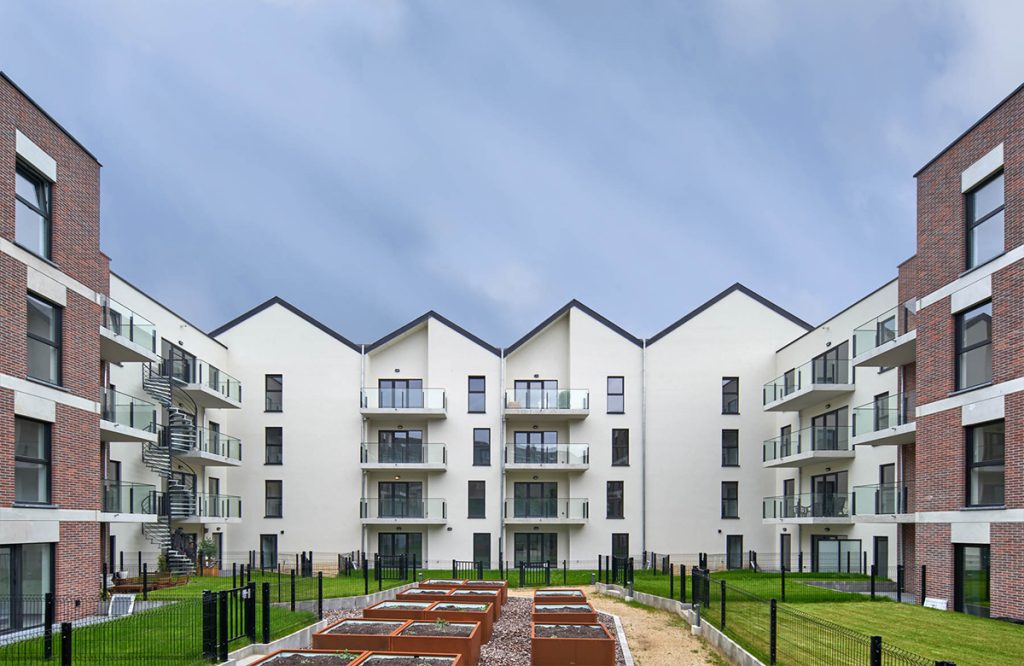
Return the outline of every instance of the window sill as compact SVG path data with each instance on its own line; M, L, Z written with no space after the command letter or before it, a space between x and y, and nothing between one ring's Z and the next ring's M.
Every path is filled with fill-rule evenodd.
M71 392L70 390L62 385L49 382L45 380L32 377L26 375L26 380L40 385L70 394Z
M723 463L722 466L724 468L738 468L741 466L738 464L727 464Z
M282 466L284 462L264 462L265 466Z
M975 266L971 267L960 273L957 277L958 279L976 271L999 259L1007 253L1004 251L996 255Z
M724 520L738 520L741 518L738 516L722 516L721 519Z
M467 411L467 414L486 414L486 411Z
M956 390L948 393L946 397L953 397L972 392L981 389L989 387L993 385L993 381L989 381L984 383L976 385L966 388Z
M43 256L16 241L12 241L14 245L54 268L58 270L62 270L60 266L51 259Z
M617 516L615 517L609 516L605 518L607 519L605 520L625 520L624 516Z
M723 410L722 415L734 415L739 416L740 414L741 413L737 411L735 412L728 412L724 411Z
M272 516L270 515L265 515L264 518L267 519L281 519L284 517L281 515Z
M615 467L629 467L631 466L627 463L620 463L618 464L614 463L610 466Z
M42 503L20 502L12 502L12 508L44 509L47 510L56 510L60 508L59 506L51 503Z
M605 414L612 415L623 415L626 413L623 411L609 411Z
M1005 504L1001 504L997 505L979 505L967 506L961 507L960 511L970 512L974 511L978 511L999 510L999 511L1006 510Z
M277 410L264 410L264 413L283 413L283 409L279 409Z

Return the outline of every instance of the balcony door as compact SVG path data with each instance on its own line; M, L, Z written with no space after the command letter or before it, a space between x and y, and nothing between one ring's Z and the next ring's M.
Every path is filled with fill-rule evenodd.
M260 536L260 563L261 569L276 569L278 565L278 534L264 534Z
M379 408L423 408L424 404L423 383L422 379L380 379L379 384Z
M514 533L514 560L516 567L521 563L540 563L547 562L556 567L558 561L557 544L557 533Z
M727 535L726 540L726 565L728 569L742 569L743 565L743 535Z
M514 518L553 518L558 517L558 484L554 482L523 482L514 484Z
M411 566L414 562L418 568L422 560L422 533L409 532L411 533L397 532L393 533L378 533L378 553L382 556L395 556L406 555Z
M816 357L812 361L812 367L813 383L820 384L847 384L849 375L848 366L848 342L844 342Z
M825 535L812 535L812 572L830 572L855 573L860 571L862 558L861 540L854 540Z
M174 378L185 383L190 383L194 382L195 373L196 357L182 349L164 340L165 349L164 358L164 375Z
M423 518L424 514L422 482L378 482L378 516L382 518Z
M557 452L558 435L557 431L528 431L522 432L516 431L514 435L515 452L513 461L518 464L553 464L557 463L558 450Z
M877 499L876 514L894 514L898 513L898 508L899 490L896 484L896 478L895 463L879 465L879 491L877 494Z
M812 450L846 450L848 446L848 408L844 407L833 411L813 417L811 422Z
M840 517L848 515L846 503L847 483L848 472L841 471L811 477L812 499L812 517Z
M423 434L421 430L399 430L397 431L378 431L379 463L402 464L424 463Z
M983 617L990 617L990 545L978 545L956 544L955 549L954 610Z
M787 479L783 481L783 499L782 518L792 518L798 516L797 507L799 499L796 495L794 479Z
M515 401L520 409L558 409L558 380L515 380L514 385Z
M44 621L44 602L45 594L53 591L53 545L49 543L0 546L0 634L41 625Z

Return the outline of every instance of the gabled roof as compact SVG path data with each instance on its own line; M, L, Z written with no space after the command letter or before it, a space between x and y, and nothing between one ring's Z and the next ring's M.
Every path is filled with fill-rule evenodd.
M653 336L647 339L646 344L651 344L664 337L679 327L708 309L734 292L742 293L757 302L808 331L813 329L812 325L739 283L735 283L731 286L684 316Z
M573 299L504 350L506 355L510 354L529 340L574 308L578 309L634 344L642 346L642 339L634 336L624 329L579 301Z
M238 325L274 305L279 305L315 327L328 335L356 351L360 352L360 346L346 338L326 325L279 297L275 296L210 332L210 337L215 337Z
M366 351L370 352L384 345L398 337L423 324L429 319L434 319L495 355L500 355L500 349L490 344L436 312L431 310L370 344L366 346Z

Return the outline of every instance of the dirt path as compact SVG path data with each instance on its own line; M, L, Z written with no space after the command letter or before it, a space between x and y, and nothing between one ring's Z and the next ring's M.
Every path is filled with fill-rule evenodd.
M598 610L620 616L632 655L637 666L716 666L728 664L716 652L700 639L691 634L689 625L672 613L641 606L628 604L614 597L599 594L594 587L584 587L589 602ZM532 596L532 590L509 589L509 596Z

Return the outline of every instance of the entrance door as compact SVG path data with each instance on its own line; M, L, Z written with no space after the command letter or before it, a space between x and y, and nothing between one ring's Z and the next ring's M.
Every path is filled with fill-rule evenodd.
M278 534L264 534L260 536L260 567L268 569L276 569L278 565Z
M420 566L422 555L422 533L412 532L397 532L393 533L378 533L378 553L383 556L395 556L406 555L410 564L415 562L416 566Z
M876 514L893 514L898 513L898 501L899 495L896 480L895 463L890 464L880 465L879 470L879 491L877 495L877 499Z
M726 540L726 549L727 553L726 564L728 569L742 569L743 565L743 539L742 535L727 535Z
M848 516L847 498L847 471L812 476L811 481L812 495L810 508L812 517L843 517Z
M986 545L977 545L955 544L954 610L983 617L990 617L990 547Z
M791 534L787 533L780 534L780 565L785 568L786 571L791 571Z
M533 563L548 562L556 567L558 561L557 546L557 533L514 533L514 559L516 567L520 562Z
M49 543L36 544L10 545L0 546L0 634L41 625L44 621L44 595L53 591L53 545Z
M514 517L521 518L552 518L558 516L557 482L523 482L514 484Z
M422 482L378 482L379 499L378 515L382 518L422 518L424 513L423 500Z
M557 452L558 434L554 431L516 431L514 435L514 462L518 464L552 464L557 463Z
M378 435L379 451L379 462L390 464L424 463L423 440L422 430L398 430L396 431L379 431Z
M888 536L875 536L873 542L873 558L876 568L876 575L883 578L890 578L889 573L888 557L889 553Z

